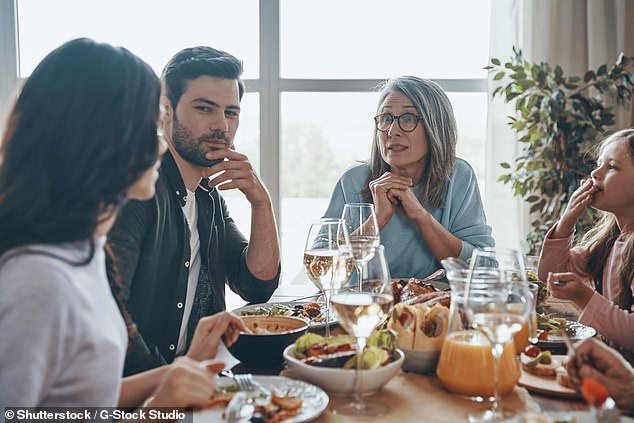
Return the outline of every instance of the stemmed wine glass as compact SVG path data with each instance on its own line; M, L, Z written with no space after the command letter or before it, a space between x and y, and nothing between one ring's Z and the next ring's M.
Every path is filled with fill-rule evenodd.
M330 337L330 324L329 302L333 289L339 289L344 282L349 278L356 266L350 250L350 245L347 232L342 219L321 219L312 223L309 230L306 242L303 261L308 275L311 280L323 294L325 299L325 337Z
M513 341L513 337L526 323L533 309L531 293L523 271L521 256L516 250L486 248L482 250L475 250L472 256L465 296L465 305L466 317L471 326L484 334L490 343L493 357L494 398L492 408L483 412L469 415L469 422L496 422L513 416L503 411L499 391L499 379L500 360L506 344Z
M370 260L375 249L379 245L380 239L379 228L374 207L372 203L348 203L344 205L342 217L348 230L352 253L356 262L359 284L363 279L363 268L362 264L366 261Z
M364 402L361 397L361 374L360 367L362 360L362 355L366 345L367 339L376 328L388 318L393 305L393 297L389 271L384 252L384 247L380 245L374 248L374 252L370 258L362 263L363 269L362 278L358 284L351 284L345 286L332 297L331 304L338 317L339 324L350 334L356 338L356 351L357 364L355 372L355 399L351 402L337 408L338 413L357 416L378 416L383 414L389 409L386 405L376 401L369 403Z

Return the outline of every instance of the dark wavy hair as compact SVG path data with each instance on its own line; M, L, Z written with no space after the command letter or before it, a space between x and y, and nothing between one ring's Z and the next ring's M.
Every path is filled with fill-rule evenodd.
M88 39L77 39L64 44L45 57L27 80L9 116L0 151L0 254L12 248L34 243L48 244L91 239L104 213L113 213L124 201L127 191L158 158L157 125L160 82L150 67L126 49L98 43Z
M243 69L242 62L229 53L206 46L198 46L181 50L172 57L163 70L161 78L163 82L165 93L170 102L175 110L181 97L186 90L188 82L202 76L208 76L226 79L237 80L239 89L239 99L243 96L245 88L241 76Z

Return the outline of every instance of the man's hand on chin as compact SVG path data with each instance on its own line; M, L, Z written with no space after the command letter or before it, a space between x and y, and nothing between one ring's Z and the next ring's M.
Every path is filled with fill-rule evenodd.
M270 198L267 190L249 161L247 156L230 149L209 151L206 155L207 160L227 159L203 171L204 178L213 175L208 184L222 191L236 188L243 192L253 207L270 206Z

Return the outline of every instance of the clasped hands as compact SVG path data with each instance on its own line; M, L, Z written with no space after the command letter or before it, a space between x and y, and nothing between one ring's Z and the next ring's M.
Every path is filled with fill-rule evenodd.
M411 188L414 184L412 178L399 175L393 172L386 172L378 178L370 182L369 185L376 211L378 223L380 228L384 227L399 207L409 219L414 220L425 215L427 212L416 197Z

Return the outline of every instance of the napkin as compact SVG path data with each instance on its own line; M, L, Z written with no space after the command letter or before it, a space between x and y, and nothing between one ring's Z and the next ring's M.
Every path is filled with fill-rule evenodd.
M225 362L225 369L231 369L236 365L241 362L233 356L229 351L225 345L222 341L220 344L215 359Z

